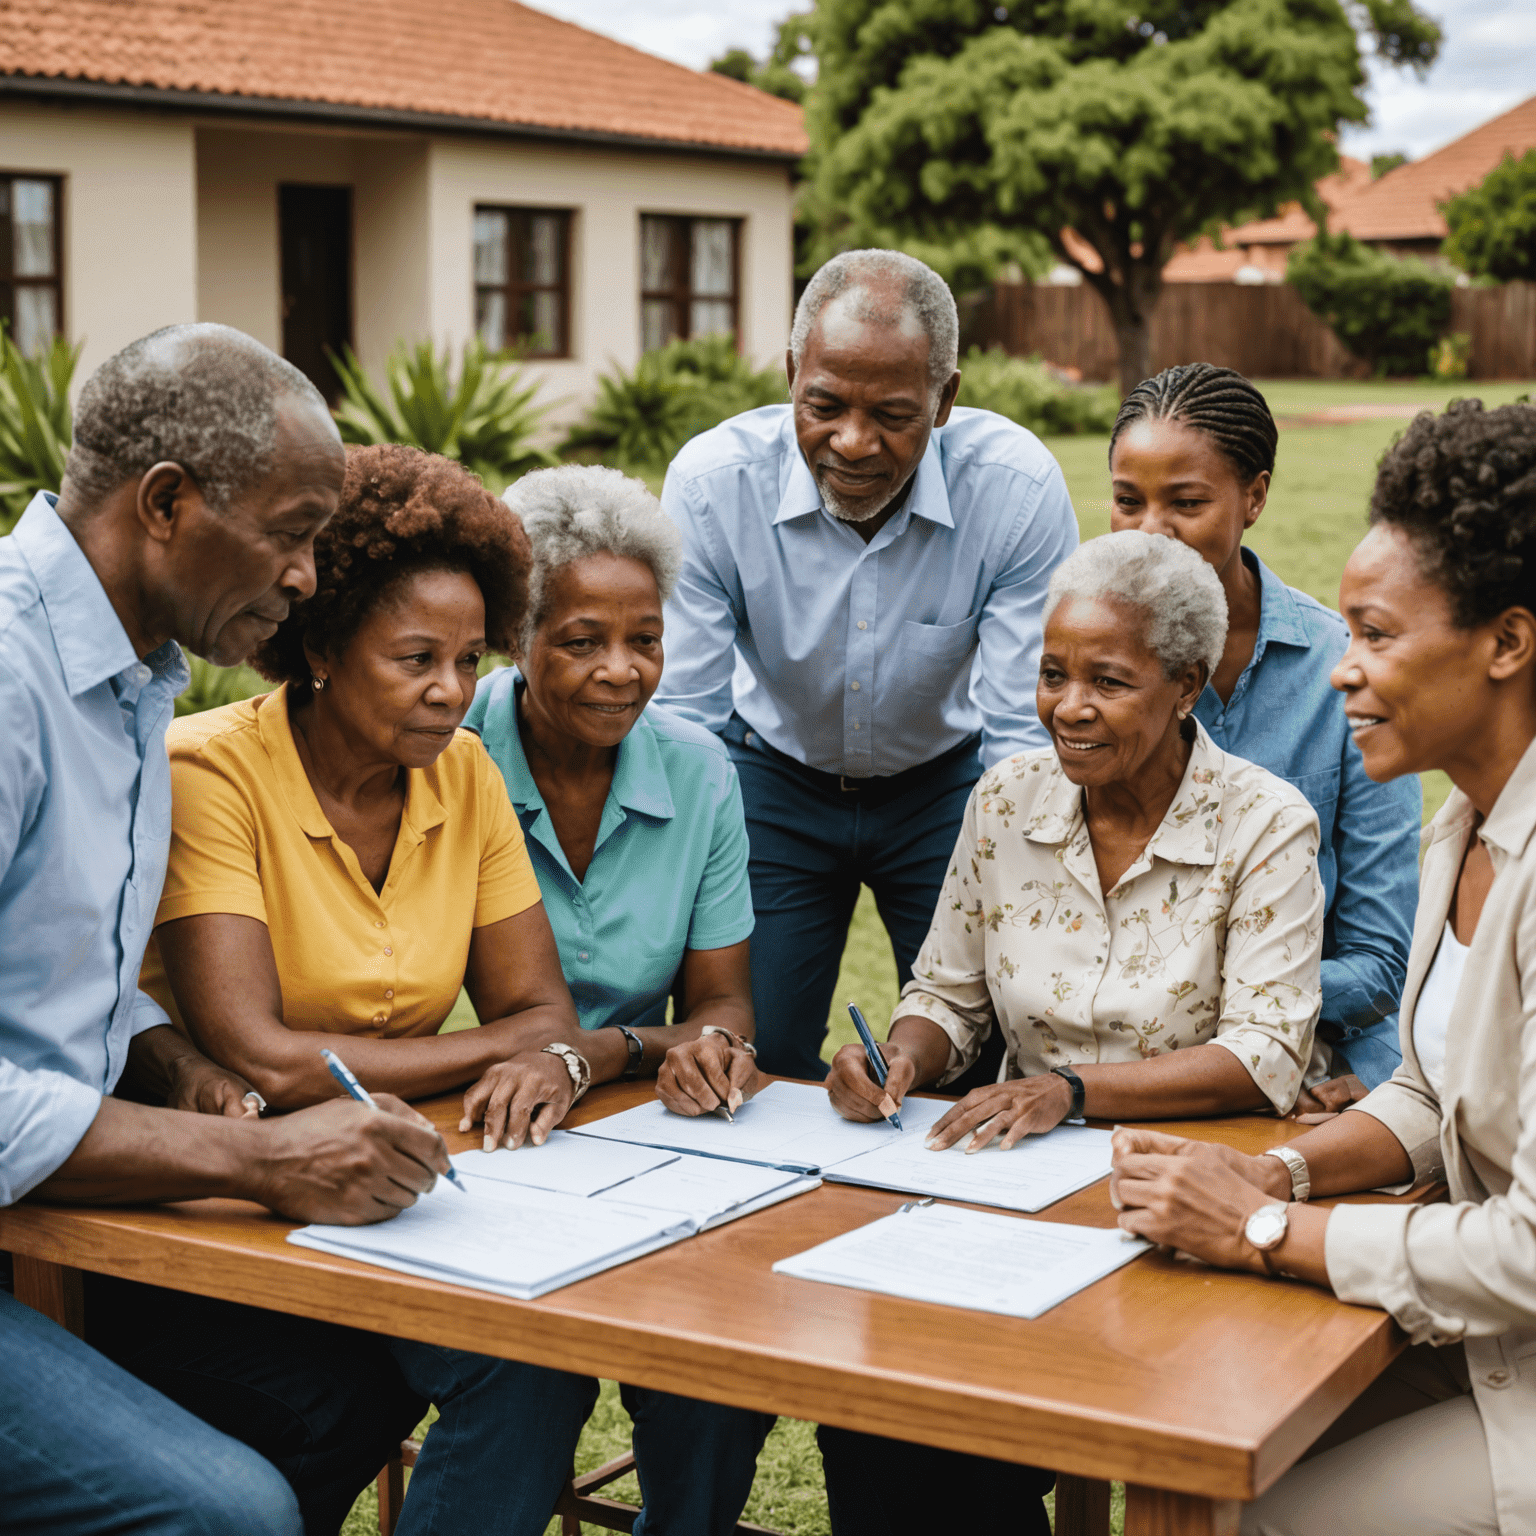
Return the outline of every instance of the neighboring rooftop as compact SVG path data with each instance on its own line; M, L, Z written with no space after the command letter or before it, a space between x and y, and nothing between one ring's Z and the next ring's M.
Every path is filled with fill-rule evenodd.
M1362 240L1377 241L1443 239L1448 231L1437 205L1481 182L1509 153L1519 158L1536 146L1536 100L1535 96L1424 158L1400 165L1345 199L1329 226L1336 231L1342 229Z
M312 118L490 127L502 131L685 147L795 159L806 151L801 108L719 74L695 72L511 0L5 0L0 9L0 88L74 96L151 95L170 105L287 112Z

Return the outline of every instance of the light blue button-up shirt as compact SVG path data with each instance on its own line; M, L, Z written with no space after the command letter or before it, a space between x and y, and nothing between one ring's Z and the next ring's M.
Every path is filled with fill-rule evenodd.
M1410 775L1381 785L1370 779L1347 727L1343 696L1331 687L1328 676L1348 646L1348 630L1341 616L1283 582L1247 548L1241 554L1262 580L1260 626L1254 652L1225 706L1208 685L1194 712L1219 747L1261 765L1298 788L1312 804L1320 820L1319 866L1327 899L1323 952L1320 1035L1341 1048L1357 1074L1372 1088L1390 1076L1400 1058L1397 1018L1416 909L1422 797L1418 779Z
M620 746L591 861L583 880L576 880L527 763L516 720L519 675L509 667L482 680L464 726L477 731L501 772L521 824L582 1028L619 1024L641 1027L665 1024L666 1003L686 950L722 949L749 937L754 925L747 866L747 836L738 780L723 742L705 730L654 706L646 708Z
M931 438L903 508L868 542L826 510L796 439L791 406L767 406L729 420L685 444L667 474L661 502L683 534L684 560L676 591L666 607L666 666L656 701L717 733L735 711L772 746L815 769L852 777L889 776L935 758L979 732L985 765L1049 742L1034 710L1043 602L1051 572L1079 543L1076 521L1060 467L1036 436L991 411L957 408Z
M121 1075L132 1036L168 1021L162 1010L136 987L160 894L170 834L171 794L164 735L177 696L189 682L187 663L174 642L140 660L91 565L45 493L35 498L9 538L0 539L0 986L0 1206L17 1200L67 1161Z

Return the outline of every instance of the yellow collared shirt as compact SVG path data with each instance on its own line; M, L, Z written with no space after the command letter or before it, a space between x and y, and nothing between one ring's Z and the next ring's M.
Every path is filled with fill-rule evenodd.
M400 828L382 892L373 891L352 849L335 834L316 799L294 744L285 686L268 695L177 720L166 733L172 777L173 824L168 869L155 925L195 915L226 912L258 919L268 927L282 991L284 1023L291 1029L401 1037L434 1034L453 1007L464 978L472 931L524 911L540 901L540 890L500 774L473 733L461 730L433 766L410 772ZM178 1018L157 946L150 942L140 985Z

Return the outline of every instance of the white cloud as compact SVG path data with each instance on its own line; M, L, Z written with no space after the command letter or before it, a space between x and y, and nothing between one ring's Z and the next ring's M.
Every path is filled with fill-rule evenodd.
M538 8L695 69L706 69L711 60L734 46L743 46L761 57L772 46L776 22L801 7L790 0L658 0L537 0Z

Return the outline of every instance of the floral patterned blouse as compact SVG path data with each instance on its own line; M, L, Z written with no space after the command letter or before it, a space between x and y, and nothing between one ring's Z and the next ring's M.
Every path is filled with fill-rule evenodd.
M931 1019L952 1041L946 1082L974 1061L995 1020L1006 1035L1005 1078L1038 1074L1057 1065L1133 1061L1212 1041L1234 1052L1279 1113L1289 1112L1302 1085L1327 1074L1310 1069L1318 1014L1325 891L1317 870L1318 818L1301 793L1254 763L1223 753L1193 720L1195 736L1180 790L1146 848L1106 896L1101 890L1079 791L1062 772L1054 748L1015 755L985 773L972 793L933 922L895 1012Z

